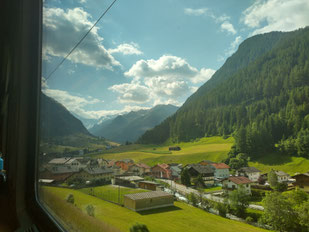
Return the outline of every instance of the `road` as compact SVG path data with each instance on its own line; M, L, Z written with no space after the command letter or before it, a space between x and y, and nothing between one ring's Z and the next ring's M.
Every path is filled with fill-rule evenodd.
M185 196L188 194L193 193L197 195L200 195L200 193L196 190L192 188L184 186L185 185L179 184L171 180L159 179L156 180L162 181L170 185L172 190L174 190ZM202 195L204 196L203 197L210 200L217 202L221 202L221 203L225 200L221 197L215 196L213 194L207 193ZM247 207L249 208L263 211L265 207L258 205L251 204Z

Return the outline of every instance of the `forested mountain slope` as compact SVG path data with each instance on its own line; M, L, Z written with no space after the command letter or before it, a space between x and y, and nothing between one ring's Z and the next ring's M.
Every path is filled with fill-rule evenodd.
M309 27L297 31L285 33L273 32L249 38L241 44L238 50L214 75L211 80L206 83L194 94L188 100L175 114L153 129L147 132L139 139L139 143L162 143L170 138L174 141L187 141L199 137L217 135L229 135L236 131L241 131L246 138L244 144L246 152L271 149L275 144L288 138L309 137L309 112Z
M178 107L171 105L158 105L148 110L133 111L129 113L123 115L119 115L115 118L106 120L90 129L91 133L97 136L102 136L110 140L122 143L129 142L134 142L146 131L161 123L165 119L169 116L175 113Z
M53 99L49 97L42 93L41 96L40 122L41 136L43 138L50 138L58 136L66 136L76 134L81 134L90 135L86 128L83 125L80 120L76 118L62 105Z

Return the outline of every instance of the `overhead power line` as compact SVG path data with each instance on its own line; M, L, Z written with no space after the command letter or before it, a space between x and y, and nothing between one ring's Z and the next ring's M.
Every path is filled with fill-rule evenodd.
M101 15L88 31L85 34L79 41L70 51L61 61L53 70L46 78L46 82L55 72L63 63L73 52L81 43L87 36L91 31L104 16L111 8L117 0L114 0L109 6Z

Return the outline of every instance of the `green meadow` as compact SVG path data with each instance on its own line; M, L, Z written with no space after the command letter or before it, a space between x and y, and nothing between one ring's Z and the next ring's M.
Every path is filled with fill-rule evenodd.
M134 144L126 146L121 146L98 155L95 157L101 157L107 159L111 159L120 160L126 158L132 159L136 162L145 163L152 166L158 163L180 163L184 164L200 162L202 160L210 160L215 162L219 162L226 158L229 151L235 140L230 136L227 140L217 136L215 137L205 137L191 142L175 144L165 144L160 146L156 145L146 145ZM272 169L284 171L292 175L295 173L300 172L300 173L309 171L309 160L301 157L296 157L286 156L276 153L271 154L259 154L259 157L251 160L248 164L257 168L263 172L267 172ZM168 151L169 146L177 146L181 147L181 151Z
M96 197L113 202L121 204L123 204L123 196L127 194L130 194L142 192L146 192L149 190L139 189L135 189L118 186L109 185L103 186L102 186L90 188L85 188L78 190L84 193L89 194ZM118 197L118 192L119 194L120 197Z
M120 231L127 232L131 226L137 222L147 225L148 229L152 232L160 231L161 232L169 232L173 231L182 232L202 232L206 231L211 232L252 232L267 231L247 224L230 220L219 216L213 215L202 210L180 202L175 202L175 206L162 209L151 210L140 213L135 212L115 204L104 201L98 198L84 193L80 191L63 188L51 187L43 187L42 192L43 199L47 204L49 208L61 214L60 217L69 228L74 228L79 231ZM95 208L95 218L87 216L85 209L88 204L92 204ZM74 205L66 203L65 199L69 194L73 194L75 200ZM83 218L75 216L82 213L85 215ZM58 201L51 203L50 199Z

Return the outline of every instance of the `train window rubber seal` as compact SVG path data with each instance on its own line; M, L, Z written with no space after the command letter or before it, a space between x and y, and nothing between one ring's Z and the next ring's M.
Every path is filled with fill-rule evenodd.
M41 203L38 194L38 180L37 175L39 139L39 111L41 87L42 27L42 20L43 0L5 0L0 3L0 13L2 37L0 42L1 78L1 83L6 83L0 87L1 105L0 149L4 156L4 165L7 175L7 180L1 187L0 202L5 203L4 206L0 206L0 223L9 224L11 229L15 231L65 231L59 223Z

